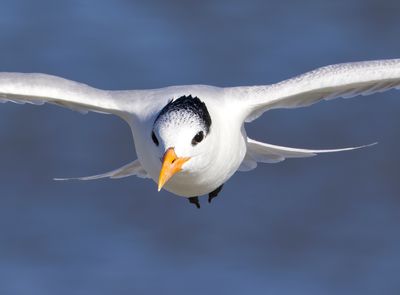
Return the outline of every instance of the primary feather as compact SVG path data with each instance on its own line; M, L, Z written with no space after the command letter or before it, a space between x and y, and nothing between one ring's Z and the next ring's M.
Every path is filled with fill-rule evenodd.
M359 95L369 95L378 92L400 87L400 59L392 59L390 60L382 60L346 63L327 66L314 70L298 76L275 84L262 86L250 86L226 88L226 92L233 97L241 100L245 109L246 122L250 122L259 117L262 113L271 109L282 108L292 108L308 106L324 99L327 100L339 97L347 98Z
M82 177L68 178L55 178L53 179L59 181L72 180L94 180L98 179L105 178L117 179L135 175L141 178L149 178L148 174L147 173L143 168L138 160L135 160L121 167L111 171L104 173L96 175Z
M98 89L89 86L85 84L46 74L26 73L0 73L0 98L2 103L8 101L21 104L28 103L38 105L46 103L54 104L84 113L91 111L110 114L121 114L126 110L122 100L115 99L111 92Z

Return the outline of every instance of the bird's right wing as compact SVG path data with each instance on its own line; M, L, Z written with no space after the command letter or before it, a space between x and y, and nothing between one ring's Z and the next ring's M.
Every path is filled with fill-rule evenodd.
M87 85L55 76L45 74L31 73L12 73L4 72L0 74L0 102L12 102L20 104L28 103L39 105L46 103L54 104L85 113L92 111L103 113L121 115L128 111L132 102L127 99L121 98L116 94L117 92L101 90ZM134 90L130 94L131 101L134 97Z
M12 102L20 104L28 103L38 105L46 103L54 104L84 113L91 111L102 113L118 115L130 123L130 117L140 111L141 99L145 99L151 91L137 90L139 91L109 91L97 89L84 84L69 80L60 77L43 74L33 73L10 73L4 72L0 74L0 102ZM118 169L102 174L93 176L76 178L82 180L86 180L97 179L106 177L113 178L120 178L135 175L141 177L148 177L147 173L143 168L138 160L136 160Z
M134 175L139 177L142 178L149 178L149 176L142 166L141 167L141 163L137 160L135 160L117 169L104 173L97 175L83 177L71 178L56 178L53 180L92 180L104 178L110 178L115 179L122 178Z
M249 171L254 169L257 167L257 163L275 163L280 162L288 158L300 158L316 156L316 154L337 152L346 151L362 148L374 145L375 143L356 147L352 147L336 149L328 149L324 150L318 149L303 149L286 147L274 145L253 140L254 139L247 138L247 149L245 157L241 165L238 170L241 171Z

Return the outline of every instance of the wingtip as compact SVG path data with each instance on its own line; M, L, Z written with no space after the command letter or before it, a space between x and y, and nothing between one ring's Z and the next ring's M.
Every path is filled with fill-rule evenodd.
M310 150L314 152L314 156L316 154L330 153L334 152L338 152L351 151L361 149L370 147L378 144L378 142L374 142L372 143L359 146L343 148L336 149L318 150Z
M358 146L347 148L342 149L342 151L348 151L361 149L366 148L368 148L378 144L378 142L374 142L372 143L363 145L359 146ZM341 151L341 149L338 149L338 151Z
M372 143L356 147L352 148L354 149L357 149L366 148L374 146L378 144L378 142L374 142Z
M66 181L77 180L81 180L78 178L53 178L54 181Z

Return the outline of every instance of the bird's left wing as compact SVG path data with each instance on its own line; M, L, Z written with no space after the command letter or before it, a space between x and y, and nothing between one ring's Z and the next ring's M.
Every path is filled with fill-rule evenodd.
M225 88L225 92L228 97L236 98L241 104L244 111L244 121L249 122L257 118L264 112L271 109L280 108L292 108L308 106L323 99L327 100L339 97L349 98L358 95L368 95L376 92L380 92L395 88L400 89L400 59L393 59L389 60L382 60L347 63L334 65L323 67L282 82L275 84L263 86L250 86Z
M288 158L299 158L310 157L315 156L319 154L336 152L347 151L358 149L370 146L377 144L375 143L361 146L344 148L336 149L327 149L323 150L319 149L304 149L287 147L275 145L270 144L261 142L248 138L247 139L247 149L245 157L242 162L240 167L237 169L240 171L249 171L254 169L257 167L257 163L275 163L280 162Z
M121 99L111 91L100 90L81 83L50 75L34 73L10 73L4 72L0 74L0 102L5 102L9 101L22 104L27 103L40 105L46 103L54 104L65 107L85 113L89 111L93 111L103 113L121 115L127 111L129 102L125 99Z

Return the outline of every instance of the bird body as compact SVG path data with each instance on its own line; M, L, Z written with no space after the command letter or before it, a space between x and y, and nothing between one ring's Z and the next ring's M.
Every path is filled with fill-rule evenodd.
M138 158L143 167L154 181L158 181L161 165L160 159L163 155L163 150L158 149L153 143L150 136L154 122L161 109L166 106L171 99L178 99L187 95L194 97L201 97L207 108L212 119L212 123L207 140L207 149L212 150L212 153L207 153L205 157L199 156L193 157L183 171L175 175L163 188L179 196L189 197L203 195L209 193L224 183L235 173L242 162L246 152L246 135L241 117L243 113L237 104L229 102L229 98L223 96L223 89L202 85L183 87L172 87L160 90L162 97L149 97L148 101L154 101L161 102L161 104L147 107L141 111L139 116L133 116L130 124L135 142L135 147ZM174 132L174 128L169 129L180 138L191 140L190 127L186 136L184 129L179 132ZM176 153L181 156L186 156L185 150L179 150L179 144L176 148ZM164 90L168 91L173 90L170 94L165 95ZM224 111L225 116L221 116L220 110Z
M131 128L138 159L120 168L103 174L78 178L82 181L106 177L119 178L134 175L152 179L158 184L159 190L163 188L177 195L189 198L191 202L199 206L197 196L209 194L209 201L216 196L226 181L237 171L248 171L254 169L258 163L275 163L291 157L309 157L317 154L356 149L361 147L324 150L313 150L284 147L260 142L247 137L244 124L252 121L268 110L278 108L293 108L307 106L319 101L340 97L346 98L358 95L366 95L400 87L400 59L394 59L340 64L324 67L273 85L229 87L225 88L203 85L175 86L157 89L145 90L111 91L97 89L84 84L45 74L0 73L0 101L37 104L50 103L82 112L92 111L117 115L126 121Z

